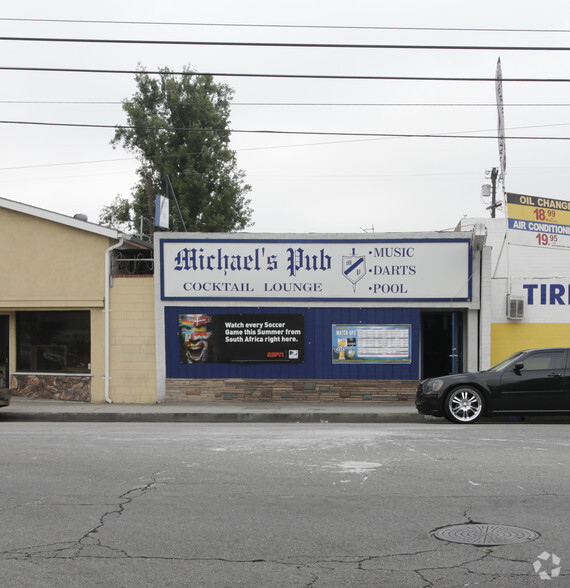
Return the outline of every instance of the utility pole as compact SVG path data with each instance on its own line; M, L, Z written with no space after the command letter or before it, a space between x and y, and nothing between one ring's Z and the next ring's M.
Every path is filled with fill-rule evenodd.
M491 205L491 217L495 219L496 206L497 208L496 199L496 182L498 174L498 170L495 166L491 171L492 198Z
M151 244L153 242L154 226L154 205L153 200L152 177L152 172L148 170L146 174L147 186L148 208L149 231Z
M498 168L494 167L490 172L488 171L485 173L490 174L491 184L491 204L486 209L491 211L491 217L495 219L496 213L496 209L502 206L501 202L497 203L496 198L496 193L498 173Z

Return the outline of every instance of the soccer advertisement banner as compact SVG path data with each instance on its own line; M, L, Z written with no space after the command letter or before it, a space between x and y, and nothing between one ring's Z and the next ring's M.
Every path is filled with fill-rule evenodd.
M212 315L196 314L180 314L179 319L180 363L233 363L260 362L299 363L304 361L304 316L300 314L263 315L223 314Z
M411 363L411 325L332 325L332 360L334 364L375 363Z

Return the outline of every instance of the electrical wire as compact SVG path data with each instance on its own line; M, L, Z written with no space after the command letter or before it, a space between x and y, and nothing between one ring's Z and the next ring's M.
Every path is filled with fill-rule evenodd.
M214 132L244 134L290 135L315 136L356 137L391 138L442 138L465 139L497 139L496 135L455 134L455 133L446 134L428 133L424 134L416 133L380 133L358 132L312 131L279 130L259 129L225 129L147 126L139 125L111 125L80 123L64 123L33 121L18 121L0 120L0 124L13 125L54 127L107 129L123 129L161 131L184 131L200 133ZM550 136L508 136L503 139L508 140L570 140L570 137ZM570 123L563 123L558 125L540 125L543 126L566 126Z
M495 109L497 107L496 103L364 103L298 102L231 102L231 106L251 106L256 107L263 106L274 107L272 106L313 107L491 107ZM131 104L132 102L128 100L122 101L70 101L54 100L50 101L46 100L0 100L0 104L43 105L114 105ZM570 103L504 103L504 108L519 107L569 107ZM169 106L176 105L189 105L193 102L165 102L164 104Z
M235 23L182 22L156 21L138 21L70 19L11 18L0 18L0 21L81 24L106 24L168 26L208 27L265 28L344 30L392 30L397 31L470 32L492 32L527 33L570 33L569 29L526 29L504 28L477 28L455 27L420 27L374 26L334 25L305 25L283 24Z
M112 163L126 161L132 161L137 158L132 157L127 158L117 158L111 159L95 160L76 162L67 162L46 164L28 165L22 166L6 167L0 168L0 171L10 171L26 169L31 169L53 167L71 166L78 165L96 164L107 163Z
M319 43L231 41L173 40L127 39L68 38L62 37L57 38L45 37L22 37L0 36L0 41L16 42L69 43L104 44L131 44L157 45L190 46L250 47L259 48L301 48L332 49L419 50L447 50L456 51L460 50L475 51L522 51L526 52L533 51L558 51L563 52L570 51L570 47L560 46L529 46L525 45L513 46L485 45L436 45L414 44L393 44Z
M298 79L333 80L393 81L434 81L457 82L495 82L497 78L481 77L454 77L432 76L380 76L346 75L292 74L216 72L174 71L154 70L118 70L83 68L59 68L0 66L0 71L44 72L55 73L123 74L136 75L140 74L155 75L203 76L224 77L261 78ZM547 83L570 83L570 78L502 78L502 82Z

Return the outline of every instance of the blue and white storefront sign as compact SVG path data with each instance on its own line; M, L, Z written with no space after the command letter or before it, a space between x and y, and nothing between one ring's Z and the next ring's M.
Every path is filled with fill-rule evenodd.
M309 239L269 238L238 235L226 238L207 238L193 233L192 237L159 237L161 296L162 300L231 300L408 301L426 300L439 301L467 301L471 299L471 262L470 239L463 238L443 239Z

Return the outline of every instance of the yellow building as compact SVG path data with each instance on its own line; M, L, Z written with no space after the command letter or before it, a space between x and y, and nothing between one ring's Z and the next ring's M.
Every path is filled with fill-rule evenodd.
M82 216L71 217L0 198L0 272L3 277L0 283L0 386L9 386L15 396L101 402L156 402L156 364L154 322L154 297L152 271L144 275L144 266L153 264L149 246L126 234L88 222ZM124 262L117 267L116 257L123 257ZM143 271L137 268L141 257Z

